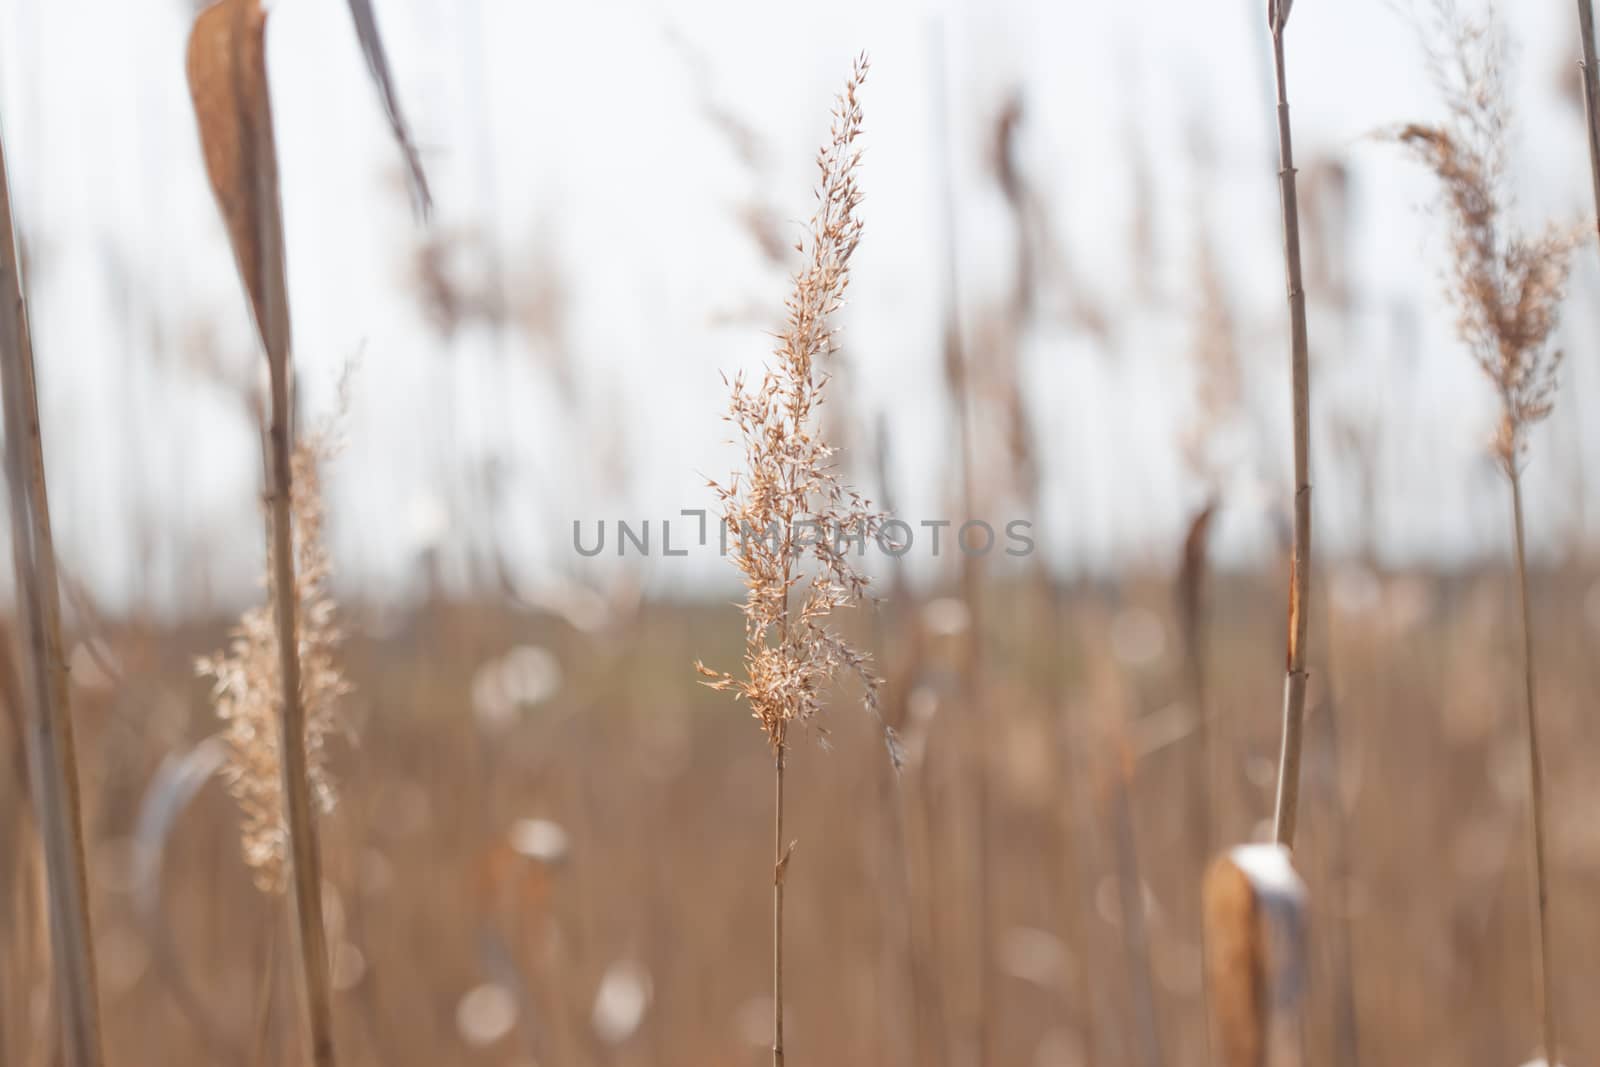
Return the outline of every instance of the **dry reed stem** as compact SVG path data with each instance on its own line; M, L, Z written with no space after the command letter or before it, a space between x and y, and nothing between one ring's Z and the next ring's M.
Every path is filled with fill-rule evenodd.
M1297 823L1307 681L1306 659L1311 567L1311 493L1309 457L1310 421L1309 366L1305 292L1302 273L1297 189L1287 93L1284 34L1291 0L1269 0L1269 17L1274 57L1280 161L1279 177L1291 337L1294 490L1293 503L1293 537L1288 618L1288 645L1283 707L1283 728L1274 819L1274 840L1292 848Z
M1218 500L1212 496L1194 516L1185 537L1178 578L1179 621L1183 642L1183 665L1185 688L1195 716L1194 763L1191 775L1189 831L1202 871L1210 856L1215 819L1213 791L1214 765L1214 743L1211 732L1206 670L1207 644L1206 639L1207 617L1206 593L1210 531L1218 506Z
M322 913L320 861L312 803L296 616L292 517L292 460L290 328L277 162L266 73L264 12L259 0L222 0L197 17L189 44L188 73L206 165L266 352L270 383L269 467L271 483L269 555L279 654L281 704L280 749L292 879L293 951L298 963L313 1064L324 1067L335 1064L328 951Z
M6 472L9 485L17 611L26 649L24 699L35 812L42 841L50 901L49 916L63 1059L66 1067L98 1067L103 1062L97 984L66 660L61 633L59 583L49 513L34 361L15 238L4 148L0 143L0 388L4 391Z
M739 431L745 448L745 469L726 484L712 482L735 548L732 559L746 580L744 678L695 664L708 686L746 700L769 741L774 762L773 1007L773 1065L783 1067L783 917L785 873L794 845L784 841L784 775L791 727L813 723L822 708L822 695L840 672L854 675L863 685L863 704L879 721L878 684L865 656L827 626L833 610L862 600L868 583L849 558L851 544L880 536L881 519L861 496L840 481L833 460L835 450L818 427L829 374L820 364L838 350L832 318L842 306L849 282L849 262L859 242L863 223L854 215L862 196L856 180L862 112L856 95L869 70L865 55L858 58L834 109L830 141L818 152L818 202L807 237L796 245L807 259L794 279L786 327L779 335L775 361L755 388L747 387L742 373L734 377L728 419ZM891 760L899 767L900 749L892 731L884 727Z
M960 564L960 594L967 613L960 673L961 697L967 713L966 750L974 770L972 786L972 818L976 849L973 877L978 958L973 973L976 1006L972 1027L977 1067L988 1064L994 939L991 893L989 726L982 676L982 566L979 554L962 552ZM975 454L977 446L972 409L974 389L961 326L957 220L949 142L949 100L942 25L937 23L932 43L937 127L936 144L943 232L944 284L942 338L944 375L957 418L961 506L965 516L976 516Z
M1534 992L1545 1061L1553 1066L1560 1061L1549 895L1544 771L1536 699L1534 640L1528 584L1521 469L1528 449L1527 433L1553 410L1561 354L1548 345L1558 321L1574 243L1573 233L1553 226L1534 238L1509 230L1505 167L1509 108L1499 58L1500 42L1492 24L1463 18L1453 0L1433 0L1433 23L1424 30L1430 70L1446 102L1449 119L1439 126L1409 125L1392 135L1436 174L1450 216L1453 260L1447 293L1457 309L1459 335L1494 387L1502 408L1492 448L1511 489L1515 563L1522 622L1525 726L1528 740L1532 877L1535 883L1534 920L1539 951L1539 967Z
M1513 506L1514 546L1523 646L1526 723L1529 759L1533 873L1535 885L1536 929L1539 945L1540 974L1535 999L1540 1016L1546 1065L1556 1067L1560 1064L1552 938L1549 916L1549 879L1545 806L1544 768L1537 711L1533 624L1527 572L1524 513L1520 472L1514 466L1509 472Z
M783 1015L784 996L783 933L783 918L785 875L791 851L784 841L784 775L786 759L786 746L779 744L774 747L774 782L775 796L774 819L774 866L772 923L774 1012L772 1053L774 1067L784 1067Z
M1582 60L1580 65L1593 194L1595 204L1597 237L1600 237L1600 70L1596 70L1600 63L1596 56L1595 25L1592 0L1577 0L1581 42Z
M1107 814L1113 845L1122 939L1133 1013L1135 1060L1139 1067L1162 1067L1165 1061L1161 1037L1160 1016L1156 996L1145 902L1145 887L1138 850L1132 803L1134 757L1127 745L1119 741L1110 763L1106 787Z

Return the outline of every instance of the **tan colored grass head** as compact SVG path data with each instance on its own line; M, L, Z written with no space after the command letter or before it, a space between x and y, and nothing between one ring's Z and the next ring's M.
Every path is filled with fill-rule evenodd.
M1526 432L1553 410L1561 353L1550 348L1578 235L1569 227L1549 226L1534 236L1513 229L1505 174L1509 112L1499 57L1500 42L1491 24L1466 18L1451 0L1435 0L1425 36L1430 43L1429 68L1447 106L1447 118L1439 124L1409 124L1390 134L1435 174L1449 215L1451 263L1446 290L1456 309L1459 335L1494 386L1502 405L1494 442L1495 457L1508 469L1519 463L1526 447Z
M811 722L820 710L823 693L838 674L849 671L863 683L866 706L876 714L878 682L866 658L827 625L833 610L864 598L868 582L849 556L859 538L870 539L879 534L880 518L865 499L840 481L833 460L834 450L821 433L818 414L830 379L824 363L836 349L834 318L847 294L850 261L863 230L855 211L863 198L857 181L862 113L857 94L869 66L859 57L834 110L830 141L819 151L817 205L806 235L796 246L806 259L795 276L773 361L753 387L740 373L733 381L728 419L737 429L745 450L745 468L726 483L713 482L735 550L731 556L745 578L746 669L744 678L696 664L709 686L745 698L774 748L785 746L790 725Z

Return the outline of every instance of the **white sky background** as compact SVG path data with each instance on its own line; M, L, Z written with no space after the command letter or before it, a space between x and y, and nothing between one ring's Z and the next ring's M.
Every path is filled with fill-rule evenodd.
M1205 202L1246 346L1249 415L1223 452L1232 462L1218 551L1226 561L1255 559L1268 546L1288 467L1287 352L1263 0L941 4L816 0L802 8L732 2L545 4L514 0L377 0L375 7L437 197L436 227L494 232L512 285L540 270L560 278L571 390L560 390L546 344L471 329L446 342L428 324L407 282L417 241L396 160L342 0L276 0L267 40L282 168L297 356L312 420L331 410L340 369L358 355L346 450L331 473L334 550L345 581L378 598L416 590L419 552L439 537L456 548L486 527L471 490L483 455L504 453L505 506L498 525L530 587L605 569L571 553L571 520L660 519L714 502L703 481L733 466L719 371L756 370L770 345L750 307L778 316L787 285L736 221L735 206L758 196L798 223L810 214L814 154L854 52L868 50L864 237L845 323L856 417L889 420L897 502L906 518L947 517L955 437L939 365L942 250L933 27L944 25L963 311L968 322L1010 286L1012 228L988 161L992 119L1014 87L1027 100L1019 156L1088 290L1121 324L1114 355L1062 324L1036 327L1024 352L1048 488L1038 541L1067 570L1169 562L1201 493L1182 468L1176 438L1193 407L1188 355L1196 202ZM187 365L197 337L215 335L235 376L256 372L244 301L202 171L183 74L188 0L3 0L0 4L0 103L19 222L34 252L30 281L57 532L67 566L113 604L243 595L260 567L256 439L234 396ZM1298 0L1289 33L1291 94L1300 164L1335 156L1352 167L1352 270L1361 317L1346 339L1315 314L1319 551L1354 546L1356 489L1324 431L1335 412L1365 411L1381 428L1380 548L1393 561L1504 552L1504 490L1483 458L1494 398L1454 338L1438 286L1442 240L1429 179L1372 130L1439 114L1411 28L1382 0ZM1520 128L1515 167L1521 207L1531 220L1590 215L1586 150L1575 100L1577 42L1567 5L1505 4ZM1582 247L1563 338L1569 354L1557 416L1534 436L1529 509L1537 540L1556 546L1578 530L1600 466L1600 434L1581 425L1600 381L1594 245ZM1133 142L1143 146L1153 180L1157 299L1137 297L1128 245L1137 203ZM640 565L657 593L731 587L732 568L704 555ZM703 92L765 138L766 166L752 174L705 114ZM1196 127L1213 143L1213 174L1199 175L1185 146Z

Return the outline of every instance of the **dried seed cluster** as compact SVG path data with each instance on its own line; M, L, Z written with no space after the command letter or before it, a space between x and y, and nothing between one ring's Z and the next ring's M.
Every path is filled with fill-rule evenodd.
M1450 215L1452 263L1448 278L1448 292L1457 309L1459 334L1495 387L1502 404L1494 442L1495 455L1508 471L1518 464L1526 447L1526 431L1552 411L1561 356L1548 345L1557 325L1576 234L1552 225L1535 237L1509 231L1505 168L1508 113L1496 38L1489 25L1462 17L1452 0L1434 0L1436 39L1443 42L1442 50L1430 54L1430 69L1447 105L1448 119L1437 125L1407 125L1392 135L1435 173Z
M227 649L197 663L198 672L213 681L213 700L229 755L223 776L242 813L241 840L244 856L263 892L282 893L287 885L287 844L280 751L281 673L274 613L276 591L270 585L267 602L248 609L231 633ZM324 510L318 466L336 449L326 433L305 437L293 453L291 506L294 526L302 692L306 715L306 748L315 806L324 814L333 809L336 793L327 769L326 740L336 731L338 703L351 690L338 665L337 654L343 635L337 620L337 606L329 589L331 566L323 538Z
M743 678L695 664L709 686L744 698L776 750L785 745L791 724L811 722L820 710L823 691L842 670L854 674L864 684L866 707L876 715L878 682L865 656L830 629L826 622L834 609L863 599L868 582L848 557L856 544L879 535L881 518L859 494L841 483L833 463L834 449L822 438L818 417L830 376L819 364L836 350L833 316L842 307L849 282L849 263L863 229L855 213L862 197L856 179L862 114L857 94L869 68L860 56L834 110L830 141L818 154L817 207L806 236L795 247L807 258L795 277L773 363L752 388L740 373L733 381L728 420L737 427L745 449L745 469L725 484L712 482L736 549L731 556L745 578L746 672Z

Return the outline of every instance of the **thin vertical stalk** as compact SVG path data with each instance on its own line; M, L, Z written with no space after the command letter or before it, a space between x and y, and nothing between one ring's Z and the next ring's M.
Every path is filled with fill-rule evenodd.
M269 531L268 552L279 663L280 697L279 759L290 868L291 953L298 966L312 1062L316 1067L335 1065L329 961L322 909L320 854L312 802L298 632L299 603L292 517L292 336L278 170L265 59L265 13L256 0L231 5L216 5L200 15L190 39L189 76L208 167L265 350L269 373L267 448ZM219 52L227 59L220 69L211 69Z
M1553 953L1548 914L1548 878L1544 805L1545 794L1543 764L1537 713L1532 612L1528 587L1522 493L1520 473L1513 462L1507 469L1512 492L1515 555L1523 640L1526 725L1528 740L1533 872L1535 881L1535 918L1539 943L1540 969L1535 991L1536 1008L1541 1018L1545 1062L1550 1067L1559 1064L1558 1030L1556 1021Z
M59 588L48 505L34 363L14 233L4 147L0 143L0 388L4 391L6 472L9 487L18 620L27 651L24 686L31 779L44 854L50 899L49 919L65 1067L99 1067L102 1061L98 999L66 661L61 634Z
M1292 849L1297 822L1307 678L1306 661L1311 553L1311 489L1309 473L1309 364L1305 293L1302 273L1297 192L1288 100L1283 36L1290 0L1273 0L1270 10L1276 85L1280 167L1279 176L1291 336L1291 360L1294 476L1293 537L1288 622L1288 645L1283 710L1283 729L1274 819L1274 840Z
M1055 716L1056 738L1051 750L1056 763L1056 782L1058 805L1056 824L1064 857L1054 873L1061 882L1059 905L1065 913L1063 927L1070 950L1072 994L1068 1006L1068 1019L1081 1039L1084 1067L1096 1067L1099 1058L1097 1021L1092 1005L1093 961L1091 941L1085 923L1085 863L1076 762L1075 722L1070 712L1065 664L1056 658L1065 654L1067 629L1060 597L1046 563L1040 566L1047 613L1045 631L1051 654L1049 701Z
M291 904L294 923L296 957L300 965L313 1063L319 1067L331 1067L335 1063L328 954L322 908L320 858L316 825L312 810L298 642L298 600L295 577L291 507L291 441L287 358L270 360L271 408L269 435L272 482L270 497L272 574L282 687L281 764L292 873Z
M992 932L989 757L988 752L989 724L982 683L982 574L980 556L960 550L960 591L968 616L960 678L969 731L968 756L974 763L973 798L973 829L976 847L974 901L977 928L976 1005L973 1032L977 1067L987 1067L992 1008L991 991ZM970 408L972 390L960 322L957 221L949 155L949 107L942 25L936 22L932 46L936 84L934 97L944 243L944 288L943 357L958 426L961 503L966 520L977 516L974 463L975 439Z
M1597 216L1597 236L1600 236L1600 71L1596 71L1600 61L1596 57L1594 14L1592 0L1577 0L1581 39L1582 59L1580 66L1591 169L1591 177Z
M1187 830L1198 858L1200 878L1210 862L1216 816L1213 793L1215 744L1211 727L1207 682L1207 632L1209 621L1206 601L1207 561L1211 525L1218 508L1218 499L1212 496L1192 520L1183 547L1178 580L1178 610L1183 642L1183 685L1194 715L1193 762L1189 773L1190 807Z
M775 746L774 769L775 806L774 811L773 952L773 1067L784 1067L783 1013L784 1009L783 978L783 915L785 875L788 856L783 837L784 805L784 776L786 761L786 744L780 740Z
M922 1067L944 1067L946 1050L943 1011L932 917L934 887L924 853L914 850L915 815L921 815L920 838L924 850L931 820L924 787L905 785L904 770L890 766L883 780L885 823L891 842L887 853L899 861L900 893L884 894L887 927L898 919L902 932L902 943L887 948L890 957L903 956L910 1004L908 1021L911 1038L905 1050L905 1059ZM908 582L903 555L890 560L890 602L899 608L872 612L876 648L888 648L887 634L909 631L910 646L905 655L911 666L890 683L896 708L888 716L890 723L903 724L909 720L909 683L924 655L922 631L916 626L905 627L905 621L918 615ZM885 417L880 412L875 429L876 474L884 514L898 514L892 480L889 475L891 441ZM919 873L929 899L918 898ZM899 968L889 964L890 974Z
M1207 685L1207 631L1209 623L1206 600L1208 547L1211 524L1219 506L1214 495L1192 519L1184 544L1178 579L1179 618L1183 637L1183 683L1194 715L1195 729L1187 775L1188 805L1187 833L1194 862L1192 885L1203 885L1213 846L1213 829L1216 823L1215 782L1215 743L1211 727ZM1209 988L1201 981L1198 1000L1204 1063L1211 1064L1216 1058L1211 1042ZM1204 955L1205 949L1203 901L1195 894L1194 933Z
M1334 988L1334 1063L1344 1067L1360 1067L1360 1031L1354 979L1355 969L1351 922L1351 887L1353 880L1350 853L1350 816L1342 795L1342 752L1337 699L1330 686L1319 716L1324 721L1332 776L1332 825L1329 837L1326 876L1332 887L1330 897L1337 914L1328 939L1334 959L1330 983ZM1324 664L1330 678L1334 676L1332 663L1326 658Z
M1121 921L1120 926L1132 1008L1134 1063L1139 1067L1163 1067L1165 1060L1161 1038L1160 1015L1157 1003L1150 954L1150 943L1144 903L1144 884L1138 852L1132 805L1132 760L1124 748L1115 754L1108 787L1109 827L1114 845L1116 880Z

